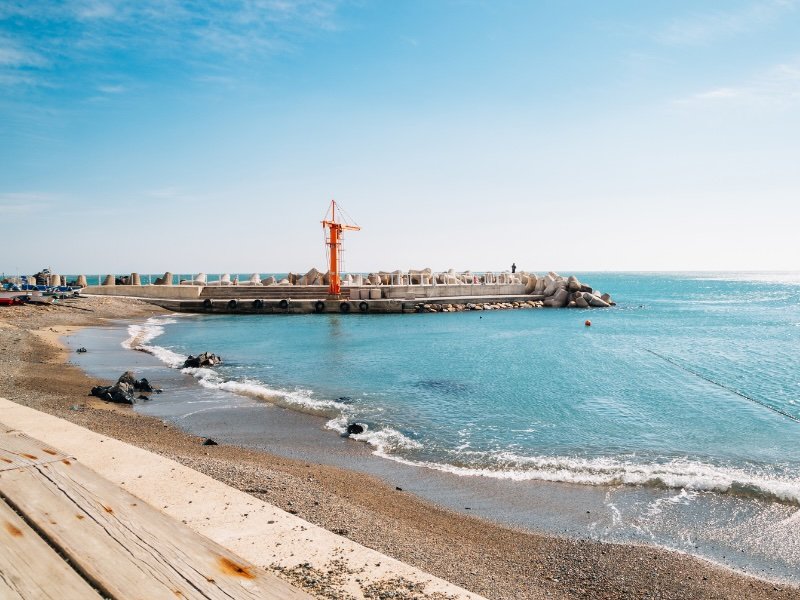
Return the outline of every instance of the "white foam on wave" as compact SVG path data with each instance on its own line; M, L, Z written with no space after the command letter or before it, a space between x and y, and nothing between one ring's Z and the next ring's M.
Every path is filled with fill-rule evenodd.
M483 477L521 481L533 480L603 486L629 485L684 490L688 492L707 491L751 497L800 505L800 479L764 476L739 469L725 468L683 459L660 463L637 463L609 458L535 457L523 457L504 452L493 456L492 465L484 467L463 466L437 462L411 459L388 453L382 455L400 463L425 467L462 476Z
M187 356L175 352L167 348L149 343L164 333L164 325L176 323L175 319L160 317L153 317L140 324L133 324L128 327L129 337L121 344L125 348L149 353L171 368L180 369L182 373L188 374L197 379L199 384L208 389L215 389L270 402L277 405L315 414L330 415L334 413L339 414L346 406L335 401L315 398L310 390L299 389L291 390L271 388L256 380L247 380L241 381L227 380L217 371L206 368L183 368Z
M386 427L372 430L367 424L358 423L364 427L364 431L360 434L351 434L349 438L369 444L374 448L374 454L382 457L398 459L392 452L401 452L405 450L413 450L420 449L424 446L419 442L390 427ZM339 415L327 422L326 427L345 435L350 420L346 411L347 407Z
M139 349L164 333L164 325L177 323L176 319L160 317L153 317L148 319L143 323L132 324L128 326L128 330L129 337L120 344L127 349Z

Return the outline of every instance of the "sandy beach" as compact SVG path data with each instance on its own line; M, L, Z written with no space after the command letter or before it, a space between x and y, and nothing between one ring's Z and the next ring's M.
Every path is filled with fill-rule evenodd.
M138 415L128 407L108 404L87 396L89 388L99 383L68 362L70 355L58 340L81 327L98 326L122 319L143 319L164 311L138 300L118 298L86 298L48 306L19 306L0 309L0 397L55 415L101 433L166 456L336 533L492 599L548 598L798 598L800 589L748 577L686 555L657 548L561 538L504 527L443 509L372 477L331 466L297 461L232 446L201 446L201 440L154 418ZM321 597L335 597L330 590L309 589Z

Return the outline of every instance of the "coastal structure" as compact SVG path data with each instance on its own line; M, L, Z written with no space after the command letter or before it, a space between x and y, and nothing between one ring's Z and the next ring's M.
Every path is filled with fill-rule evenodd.
M289 273L284 277L252 275L246 282L224 273L216 281L209 281L205 272L176 282L172 272L167 272L150 285L136 285L131 282L141 279L136 273L123 279L107 276L103 285L87 286L80 291L84 294L122 296L142 298L172 310L189 312L258 313L384 313L451 312L500 308L605 308L615 305L611 297L572 276L566 277L552 271L542 276L527 272L476 273L469 271L434 272L430 269L402 271L380 271L367 274L347 274L339 279L337 274L312 269L304 274ZM332 286L340 290L332 294Z

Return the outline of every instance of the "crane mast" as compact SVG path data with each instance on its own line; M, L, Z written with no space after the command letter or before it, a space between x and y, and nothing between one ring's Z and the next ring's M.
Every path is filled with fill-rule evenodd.
M343 253L342 240L344 231L357 231L361 229L359 226L336 221L336 215L337 205L335 200L331 200L330 206L325 218L322 222L323 228L326 234L325 239L329 262L330 282L328 291L329 295L338 297L341 292L341 284L340 271L343 265ZM339 208L339 212L344 212Z

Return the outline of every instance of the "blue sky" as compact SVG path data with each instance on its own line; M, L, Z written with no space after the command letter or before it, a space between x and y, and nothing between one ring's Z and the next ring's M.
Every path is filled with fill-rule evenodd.
M0 272L34 271L46 265L62 272L300 271L325 265L320 223L330 199L336 197L364 230L346 236L347 268L360 271L402 268L506 269L512 260L529 270L798 270L800 210L800 0L706 2L409 0L395 1L272 0L193 2L164 0L55 2L4 0L0 7Z

